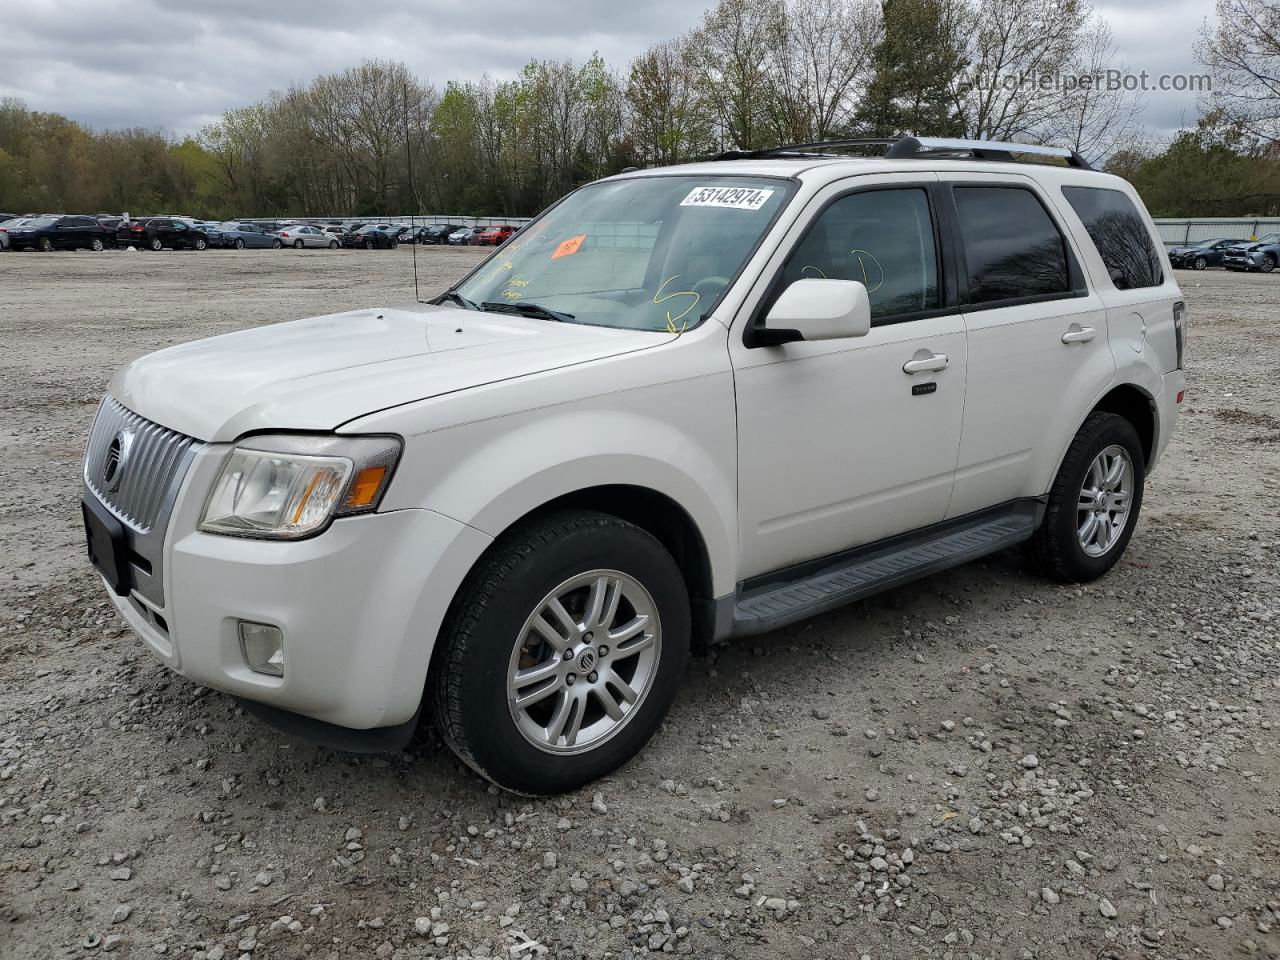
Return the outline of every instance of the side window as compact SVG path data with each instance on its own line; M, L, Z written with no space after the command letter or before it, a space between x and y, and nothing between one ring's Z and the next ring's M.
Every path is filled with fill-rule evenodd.
M982 304L1018 298L1066 295L1072 292L1065 240L1036 195L1024 187L981 187L956 185L953 190L968 276L967 280L970 304Z
M174 221L172 225L176 231L181 232L187 230L188 228L185 222L181 221Z
M1082 221L1117 289L1130 289L1157 286L1163 284L1163 273L1159 257L1142 217L1130 199L1121 191L1102 188L1064 186L1063 194Z
M868 289L872 321L939 307L938 268L932 216L926 190L918 188L868 190L847 195L830 204L810 227L784 267L781 289L802 278L820 278L862 281Z

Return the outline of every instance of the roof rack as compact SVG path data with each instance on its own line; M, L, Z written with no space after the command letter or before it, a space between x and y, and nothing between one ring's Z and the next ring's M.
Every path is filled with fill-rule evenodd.
M904 136L897 138L857 138L808 143L791 144L748 151L728 150L711 159L720 160L838 156L829 151L862 147L886 147L883 157L889 159L957 159L968 158L984 160L1009 161L1016 155L1065 159L1068 166L1085 170L1093 170L1089 163L1073 149L999 141Z

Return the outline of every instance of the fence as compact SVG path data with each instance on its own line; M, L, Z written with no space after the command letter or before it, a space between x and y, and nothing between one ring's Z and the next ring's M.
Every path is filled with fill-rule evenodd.
M1184 245L1217 239L1232 239L1247 240L1253 237L1260 237L1268 233L1280 233L1280 218L1196 218L1192 219L1158 219L1154 221L1160 236L1166 246Z

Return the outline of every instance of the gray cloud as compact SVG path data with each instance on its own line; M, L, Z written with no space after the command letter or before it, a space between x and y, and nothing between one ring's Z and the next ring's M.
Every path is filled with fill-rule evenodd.
M52 0L39 4L6 2L0 16L0 96L18 96L34 109L60 112L93 127L141 126L188 133L219 116L225 109L258 101L268 93L371 58L403 60L421 77L441 86L448 80L513 76L530 58L581 61L597 51L619 69L648 45L686 31L701 18L702 7L687 0L647 0L643 3L595 2L591 0L410 0L352 5L349 0L173 2L160 0ZM1121 58L1130 70L1163 73L1200 72L1191 48L1207 10L1204 0L1169 0L1154 9L1149 0L1100 0L1097 11L1111 24ZM1158 136L1166 136L1199 116L1193 93L1150 93L1142 123Z

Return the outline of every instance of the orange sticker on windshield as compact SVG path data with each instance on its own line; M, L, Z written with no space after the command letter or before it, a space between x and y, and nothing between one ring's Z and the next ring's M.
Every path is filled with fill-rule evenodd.
M571 255L577 253L588 235L581 234L572 237L562 242L554 251L551 258L555 259Z

